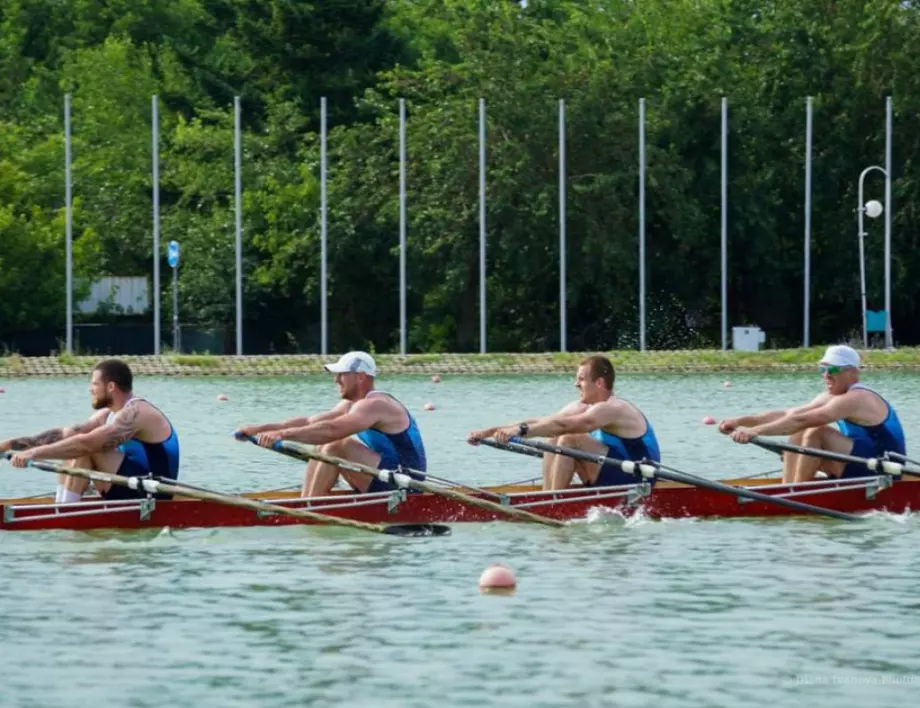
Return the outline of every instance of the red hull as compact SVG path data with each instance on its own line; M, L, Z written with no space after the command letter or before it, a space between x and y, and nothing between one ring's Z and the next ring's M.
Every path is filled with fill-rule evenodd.
M271 526L310 523L284 515L264 515L244 509L187 499L154 502L151 508L144 508L144 503L88 501L69 505L54 505L52 498L0 499L0 530L67 530ZM615 509L627 517L640 511L649 518L794 516L802 513L770 503L741 501L733 495L669 482L659 482L650 495L636 499L621 487L595 490L575 489L562 493L543 492L532 486L490 487L490 491L508 496L514 506L524 505L535 513L562 520L584 519L592 508ZM496 513L432 494L397 494L358 495L343 493L319 500L282 502L294 508L303 508L365 522L391 524L486 522L507 519ZM792 487L777 485L775 480L735 480L726 483L754 487L769 494L792 494L794 500L844 512L862 512L875 510L899 513L920 507L920 480L906 478L889 485L885 479L872 478L839 482L820 482ZM275 492L246 495L275 503L290 496Z

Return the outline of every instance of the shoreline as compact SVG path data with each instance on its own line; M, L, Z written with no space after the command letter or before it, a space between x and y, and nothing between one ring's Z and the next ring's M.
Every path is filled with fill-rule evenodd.
M611 358L618 372L631 373L754 373L813 371L824 350L822 346L805 349L781 349L750 352L711 350L638 351L630 350L605 352L458 354L374 354L382 375L490 375L571 374L583 358L593 353L601 353ZM338 358L338 353L323 357L319 355L268 355L236 356L197 355L121 356L138 375L178 376L252 376L319 375L324 373L322 365ZM93 366L108 355L81 356L25 357L14 354L0 357L0 378L7 378L90 375ZM906 347L888 351L880 349L860 350L865 370L920 371L920 347Z

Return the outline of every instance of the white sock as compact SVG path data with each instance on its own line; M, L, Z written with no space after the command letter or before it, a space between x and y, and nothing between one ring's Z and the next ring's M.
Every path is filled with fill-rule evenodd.
M55 499L55 503L59 503L62 501L64 489L63 485L59 484L56 486Z
M65 489L63 490L62 503L68 503L79 502L82 498L82 494Z

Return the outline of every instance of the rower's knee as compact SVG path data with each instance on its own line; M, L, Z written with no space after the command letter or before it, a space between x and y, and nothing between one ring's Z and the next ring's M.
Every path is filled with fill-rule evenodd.
M820 446L823 440L823 428L821 427L807 429L801 432L801 445L808 447Z
M338 440L322 445L319 450L326 455L341 456L341 455L345 448L345 440Z
M802 445L805 431L799 431L789 436L788 440L792 444L798 445Z
M556 439L556 444L566 447L579 447L585 436L582 434L570 434L559 435Z

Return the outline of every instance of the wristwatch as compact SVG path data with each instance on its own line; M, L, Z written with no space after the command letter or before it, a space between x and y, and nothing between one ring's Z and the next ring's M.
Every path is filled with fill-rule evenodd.
M526 437L529 431L529 425L526 423L521 423L518 425L519 437Z

